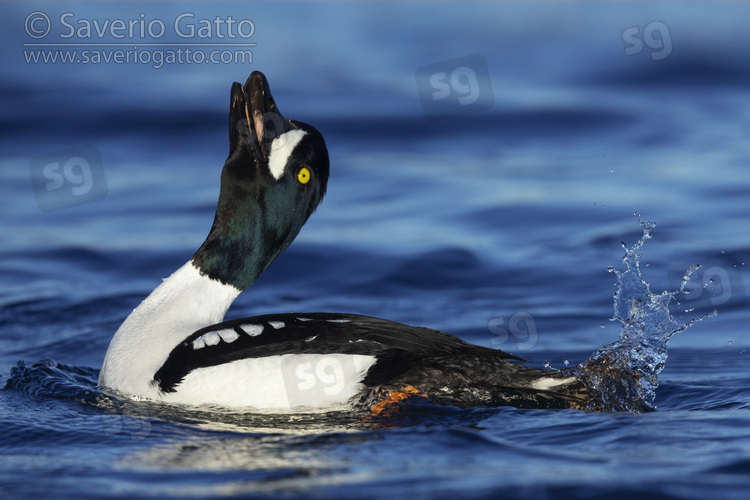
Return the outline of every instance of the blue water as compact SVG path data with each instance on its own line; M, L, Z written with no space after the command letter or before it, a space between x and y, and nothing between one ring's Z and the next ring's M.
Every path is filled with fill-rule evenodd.
M750 70L749 4L657 3L341 4L18 3L3 3L0 145L0 386L0 475L2 498L214 497L447 498L745 498L750 482L750 286L747 263L750 256ZM333 165L328 195L289 250L232 306L228 318L287 311L347 311L441 329L473 342L518 353L536 367L571 368L619 337L625 319L613 300L623 255L644 235L639 218L658 223L636 259L652 293L679 292L686 270L701 264L670 304L676 323L719 312L671 338L653 403L657 410L646 413L437 408L417 405L387 428L344 414L280 416L202 411L118 399L96 390L98 371L111 336L128 313L164 278L190 258L209 230L228 144L226 127L230 85L257 69L265 72L283 114L316 125L327 139ZM60 14L73 13L69 20L164 19L166 27L185 11L196 20L230 16L254 21L252 64L27 64L24 19L37 10L56 22L43 42L93 41L61 37ZM473 112L431 121L423 105L416 77L419 68L477 54L485 60L493 96L484 94ZM36 192L31 175L35 158L92 144L102 157L97 196ZM73 169L67 183L84 182ZM182 42L169 34L158 42Z

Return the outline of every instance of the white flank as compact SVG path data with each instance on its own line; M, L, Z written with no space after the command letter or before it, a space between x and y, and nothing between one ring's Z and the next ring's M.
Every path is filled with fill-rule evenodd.
M207 404L233 408L245 408L268 411L303 411L332 409L342 407L363 389L362 380L375 360L374 356L335 354L286 354L277 356L243 359L215 366L197 369L189 373L177 387L176 392L163 395L161 399L168 402L195 405Z
M99 384L129 395L159 399L159 390L150 384L155 373L166 360L172 349L192 333L203 327L221 322L230 305L241 291L230 285L226 285L201 274L192 262L188 262L166 279L130 314L115 334L110 344L100 373ZM220 341L219 334L212 332L193 344L194 349Z
M275 179L279 180L284 173L288 160L294 149L307 132L298 129L294 129L274 139L271 145L271 151L269 157L269 168L270 172Z

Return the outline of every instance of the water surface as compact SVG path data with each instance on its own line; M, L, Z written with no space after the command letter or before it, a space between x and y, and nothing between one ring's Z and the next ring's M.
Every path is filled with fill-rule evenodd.
M661 3L637 4L301 4L47 4L7 3L0 30L3 46L0 199L0 383L12 386L0 392L0 484L5 498L53 495L74 498L267 496L477 498L488 497L743 498L750 483L748 289L750 164L747 32L742 22L750 13L746 4ZM657 411L645 413L436 408L416 404L388 429L346 414L275 416L184 409L118 399L101 393L94 387L110 337L129 312L164 278L190 258L209 230L218 193L219 175L228 147L226 127L230 85L257 69L266 73L283 114L316 125L327 139L333 163L328 196L291 247L231 309L228 318L287 311L346 311L441 329L473 342L520 354L533 366L572 367L618 337L620 324L612 319L616 276L608 271L643 234L638 218L658 222L651 239L639 252L642 273L654 293L678 290L686 269L700 263L686 294L676 295L672 310L678 322L719 311L671 340L654 401ZM22 44L35 41L24 32L24 20L35 10L56 19L67 10L78 19L167 19L189 11L198 19L232 15L255 22L253 63L244 65L26 64ZM416 78L418 68L474 54L485 58L495 101L484 111L428 122ZM42 212L30 178L31 159L88 144L99 150L107 189L105 197L65 209ZM656 41L627 56L626 29L663 22L672 52L661 60ZM48 36L59 43L60 25Z

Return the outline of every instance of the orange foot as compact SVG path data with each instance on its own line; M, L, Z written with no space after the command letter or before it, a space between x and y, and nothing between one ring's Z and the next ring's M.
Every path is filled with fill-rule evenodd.
M371 413L369 417L393 417L399 412L399 403L409 398L417 396L426 398L429 396L410 384L407 384L399 389L389 390L386 398L371 406Z

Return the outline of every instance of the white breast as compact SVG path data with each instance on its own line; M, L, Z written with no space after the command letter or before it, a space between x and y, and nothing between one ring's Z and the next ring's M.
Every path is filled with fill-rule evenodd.
M108 348L99 378L99 384L126 394L154 399L159 398L158 390L151 384L154 374L165 361L172 349L192 333L205 326L221 322L226 312L241 291L230 285L226 285L201 274L192 262L188 262L169 277L146 298L126 319L115 334ZM207 343L214 339L203 339Z

